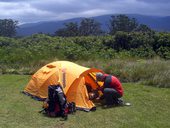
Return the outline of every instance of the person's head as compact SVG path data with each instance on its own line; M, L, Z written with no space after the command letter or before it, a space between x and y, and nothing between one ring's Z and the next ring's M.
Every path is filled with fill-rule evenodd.
M104 81L104 74L100 72L98 73L96 73L96 81Z

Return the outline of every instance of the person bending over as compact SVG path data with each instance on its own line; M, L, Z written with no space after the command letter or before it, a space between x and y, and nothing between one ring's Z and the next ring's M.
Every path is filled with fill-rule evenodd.
M96 82L100 81L103 82L103 86L98 88L98 90L102 91L103 93L103 97L105 101L105 103L107 106L118 105L123 105L123 100L121 98L123 95L123 88L121 83L118 78L112 75L100 73L96 73Z

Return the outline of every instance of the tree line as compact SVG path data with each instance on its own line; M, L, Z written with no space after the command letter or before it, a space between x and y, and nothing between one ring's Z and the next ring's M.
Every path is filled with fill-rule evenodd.
M0 19L0 36L8 37L12 37L16 35L16 30L18 27L18 21L15 21L11 19Z
M136 32L151 33L154 31L146 25L142 24L139 24L135 18L129 18L128 16L124 15L117 15L115 16L111 16L111 17L108 24L108 30L107 32L103 30L102 31L101 25L99 22L91 18L85 18L80 21L80 23L74 22L69 22L64 24L64 27L57 30L56 31L54 35L57 36L66 37L85 36L92 36L109 35L113 35L117 32L119 31L128 32ZM18 21L17 21L10 19L0 19L0 36L11 37L12 37L16 36L16 30L18 27Z
M62 28L56 31L55 34L57 36L67 37L82 36L92 36L109 35L113 35L117 32L119 31L128 32L141 32L145 33L145 32L149 33L154 32L148 26L143 24L139 24L135 18L132 18L132 19L125 15L119 15L115 16L111 16L111 18L109 21L108 28L108 32L102 30L101 25L99 22L93 19L89 18L85 18L81 20L80 24L79 24L76 22L72 22L66 23L64 24L64 28Z

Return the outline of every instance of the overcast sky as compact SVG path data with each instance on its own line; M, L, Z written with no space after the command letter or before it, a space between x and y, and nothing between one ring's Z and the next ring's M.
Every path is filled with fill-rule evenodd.
M131 14L129 13L138 14L150 15L163 16L170 16L170 0L0 0L0 19L12 19L17 20L21 23L34 22L52 20L60 20L78 17L88 17L101 15L106 14Z

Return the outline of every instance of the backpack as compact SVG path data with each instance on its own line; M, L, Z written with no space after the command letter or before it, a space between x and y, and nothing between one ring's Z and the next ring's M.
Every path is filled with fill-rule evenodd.
M59 85L52 85L48 86L48 98L44 101L43 106L43 110L44 110L46 115L50 117L60 117L60 116L64 118L65 119L67 119L67 115L71 113L72 113L72 114L76 112L76 106L74 102L69 103L68 101L67 103L67 100L63 90L61 86Z

